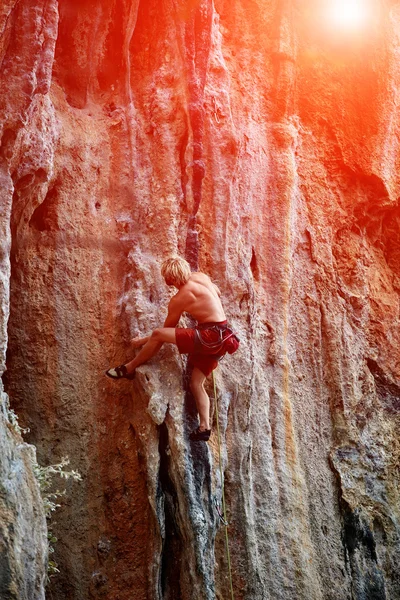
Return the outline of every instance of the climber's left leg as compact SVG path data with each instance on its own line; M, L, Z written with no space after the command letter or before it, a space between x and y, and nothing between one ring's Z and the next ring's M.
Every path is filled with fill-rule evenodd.
M199 414L200 422L199 430L201 431L210 430L210 400L204 388L206 377L199 368L195 367L193 370L190 383L190 387L196 402L197 409Z

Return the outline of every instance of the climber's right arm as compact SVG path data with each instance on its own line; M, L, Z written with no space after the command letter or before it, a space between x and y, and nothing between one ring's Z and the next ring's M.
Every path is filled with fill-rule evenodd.
M174 296L170 301L168 307L168 314L166 319L164 323L164 328L175 328L178 323L180 318L183 311L180 301Z
M164 328L175 328L178 323L182 313L183 312L180 301L174 297L170 301L168 307L168 314L166 319L164 323ZM151 335L143 337L136 337L131 340L131 346L134 348L139 348L147 343L150 339Z

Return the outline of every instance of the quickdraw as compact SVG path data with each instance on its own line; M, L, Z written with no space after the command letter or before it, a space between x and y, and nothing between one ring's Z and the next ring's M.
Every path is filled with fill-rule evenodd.
M228 527L229 524L225 519L221 510L220 504L218 502L216 498L214 500L216 510L219 517L221 523L226 527Z

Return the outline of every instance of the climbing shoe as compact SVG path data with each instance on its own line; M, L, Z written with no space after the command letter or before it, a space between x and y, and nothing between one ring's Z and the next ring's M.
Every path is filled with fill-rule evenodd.
M191 433L189 437L190 441L208 441L210 437L211 433L211 429L207 429L202 431L201 432L200 427L199 427Z
M109 369L105 372L105 375L113 379L119 379L124 378L129 380L133 380L135 377L135 371L131 372L133 373L128 373L126 366L123 363L122 365Z

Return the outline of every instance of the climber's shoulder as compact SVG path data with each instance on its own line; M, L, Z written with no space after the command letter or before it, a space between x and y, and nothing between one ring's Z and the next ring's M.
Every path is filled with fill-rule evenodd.
M204 285L202 286L210 287L211 284L212 286L212 282L209 276L204 273L200 272L193 272L190 278L183 288L190 289L199 285Z
M179 290L175 297L180 301L187 299L191 297L196 297L200 294L205 291L205 288L209 288L211 281L206 274L195 272L197 273L192 273L189 279Z
M210 281L210 279L208 275L202 272L192 272L188 283L192 281Z
M220 297L221 293L218 287L211 279L207 274L200 272L196 272L191 274L192 275L188 283L189 285L191 283L194 290L201 294L207 294L211 293L214 297L216 293Z

